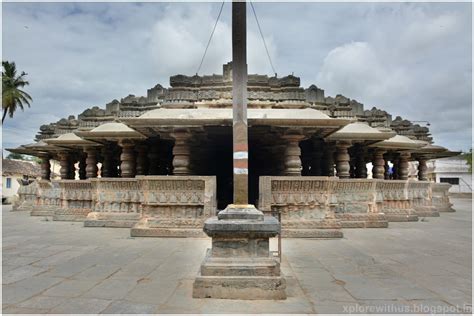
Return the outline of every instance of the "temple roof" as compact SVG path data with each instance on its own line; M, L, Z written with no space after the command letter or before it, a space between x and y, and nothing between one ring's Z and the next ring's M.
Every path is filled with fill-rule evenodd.
M162 125L232 125L232 108L227 109L158 109L150 111L137 118L129 118L124 120L129 126ZM248 109L247 113L249 125L267 125L290 126L332 127L338 128L349 123L350 119L342 119L332 118L317 110L308 108L306 109Z
M68 133L66 134L60 135L59 137L50 139L45 139L44 142L48 143L46 144L51 144L53 145L70 147L81 146L97 146L98 144L91 141L85 140L73 133Z
M417 142L405 136L399 135L397 135L389 139L378 142L369 146L373 147L389 149L395 149L402 150L415 149L423 147L424 145L419 142Z
M326 139L331 140L343 140L364 141L368 140L369 141L385 140L395 136L396 133L392 131L383 131L373 128L368 125L364 123L358 122L354 122L343 127L343 128L328 136Z
M109 122L101 125L89 131L75 131L76 135L83 137L87 139L111 139L115 140L122 139L142 139L146 137L123 123L117 122Z

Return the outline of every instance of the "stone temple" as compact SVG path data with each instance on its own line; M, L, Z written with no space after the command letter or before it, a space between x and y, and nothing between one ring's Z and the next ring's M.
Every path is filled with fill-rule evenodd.
M34 142L8 151L42 157L42 180L22 184L15 209L31 211L31 215L50 216L57 221L83 221L85 227L128 227L132 236L153 237L185 237L204 236L203 223L232 202L233 183L232 126L232 62L223 66L223 74L203 76L172 75L169 88L158 85L148 90L146 96L129 96L106 104L105 108L93 107L81 113L41 127ZM339 238L343 236L342 228L388 227L390 221L417 221L420 217L439 216L439 212L452 210L447 194L449 185L429 182L426 175L426 160L458 154L434 144L428 128L417 125L377 108L367 109L358 101L339 95L331 97L315 85L303 89L297 76L271 77L264 75L248 75L249 202L268 215L281 216L281 232L283 237ZM60 161L61 180L51 179L51 159ZM418 179L408 179L408 161L419 162ZM373 165L372 178L367 179L367 166L369 162Z

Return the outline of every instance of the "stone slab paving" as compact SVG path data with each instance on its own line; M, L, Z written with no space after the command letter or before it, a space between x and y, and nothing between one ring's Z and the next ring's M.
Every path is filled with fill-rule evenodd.
M25 212L10 212L9 206L3 207L3 313L338 313L351 312L355 313L382 312L392 313L413 312L471 312L471 213L472 201L468 199L453 199L456 213L442 213L440 218L426 218L417 223L390 223L389 229L344 229L345 238L339 240L283 239L284 255L282 269L287 278L288 299L284 301L252 301L192 299L192 283L211 240L206 238L162 238L130 238L130 229L110 228L87 228L76 222L52 222L40 217L31 217ZM274 239L271 247L277 248Z

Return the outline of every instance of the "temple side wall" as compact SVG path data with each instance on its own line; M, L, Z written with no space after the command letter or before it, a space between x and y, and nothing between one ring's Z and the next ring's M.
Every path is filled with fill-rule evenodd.
M125 227L130 228L140 220L141 216L141 203L143 200L143 194L139 188L136 178L96 178L90 180L92 189L92 211L88 214L84 224L85 227Z
M140 189L143 194L142 207L142 216L140 220L131 230L131 236L154 237L196 237L205 236L202 229L205 220L212 216L216 215L217 208L216 203L216 177L212 176L140 176L136 178Z
M432 192L431 183L428 181L408 181L408 197L411 202L414 209L418 217L439 217L439 213L433 205L432 202Z
M32 215L52 216L56 220L84 221L84 226L95 227L130 227L132 236L148 236L161 237L165 236L182 237L203 236L202 229L204 221L216 213L216 176L139 176L135 178L102 178L86 180L42 180L20 185L18 200L14 206L14 210L32 211ZM267 215L281 216L282 235L288 237L308 237L331 238L343 237L341 228L362 227L387 227L388 221L416 221L419 217L434 216L443 211L453 211L449 199L448 192L450 185L421 181L358 179L340 179L333 177L261 176L259 184L259 208Z
M56 181L38 180L36 196L36 200L35 207L31 211L31 216L53 216L56 210L60 208L61 204L60 193L60 188L58 182Z
M53 215L53 220L58 221L83 221L92 210L92 198L93 194L91 182L90 180L83 180L79 181L73 180L58 180L57 183L60 193L60 205ZM53 185L56 183L52 180Z
M331 206L335 212L336 218L340 220L343 228L384 228L388 227L388 222L384 213L377 209L376 200L376 186L377 180L363 179L334 179L331 192Z
M261 176L259 186L259 209L267 215L276 215L279 213L281 217L282 236L287 237L307 237L330 238L339 238L343 236L341 229L341 224L340 220L336 218L334 210L330 205L330 194L332 187L333 180L327 177L315 177Z
M385 214L388 221L398 222L411 221L418 221L418 217L408 196L408 181L404 180L382 180L376 182L377 205L378 211Z

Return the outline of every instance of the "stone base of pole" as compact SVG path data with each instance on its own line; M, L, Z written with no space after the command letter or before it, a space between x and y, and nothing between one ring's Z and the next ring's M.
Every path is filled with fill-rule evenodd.
M204 225L204 232L212 238L212 248L208 250L197 276L193 285L193 298L202 298L257 300L275 300L286 299L286 281L280 270L280 265L276 258L272 258L269 248L269 238L276 236L280 231L280 223L273 216L266 216L252 205L235 205L231 204L216 217L209 218Z

